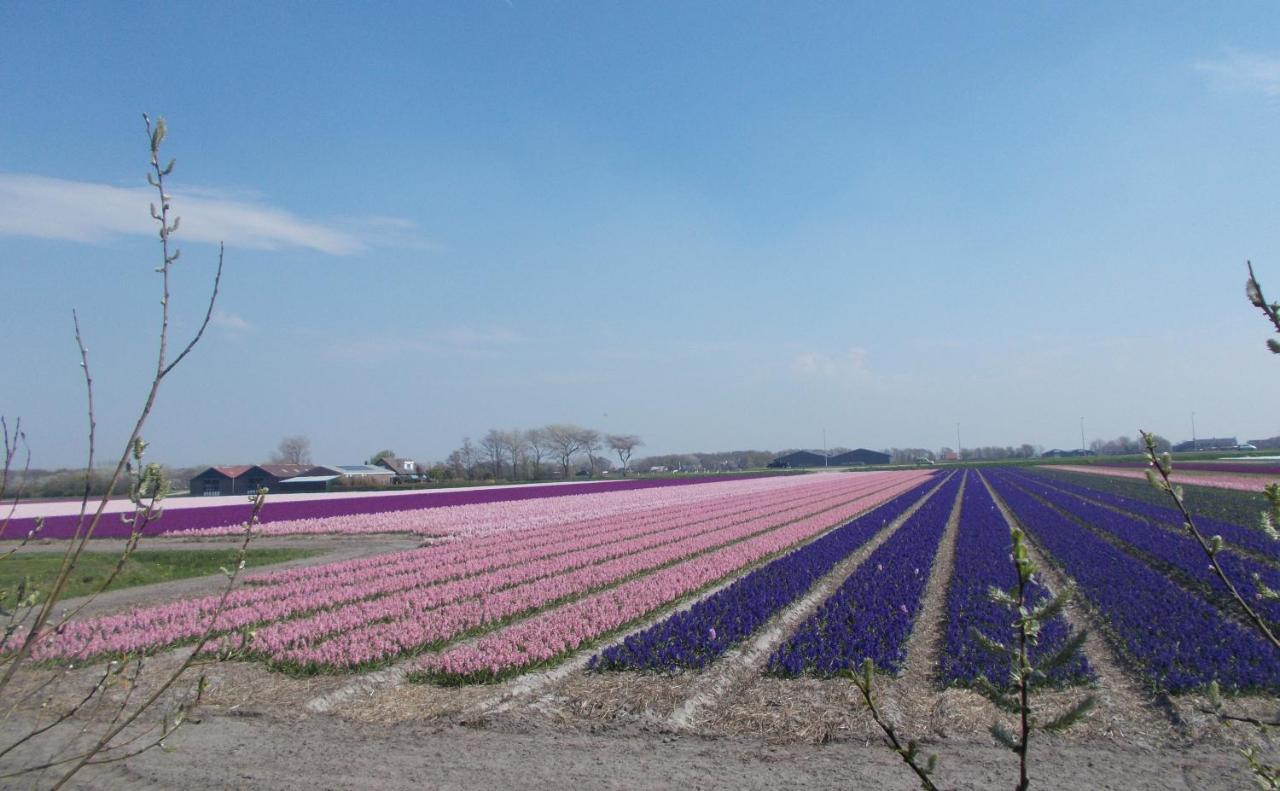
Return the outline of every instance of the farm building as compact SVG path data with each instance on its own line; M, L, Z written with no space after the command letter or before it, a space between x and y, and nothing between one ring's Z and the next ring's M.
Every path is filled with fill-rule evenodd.
M423 476L415 460L398 457L381 457L376 462L376 466L384 467L394 473L396 482L418 480Z
M809 451L800 450L778 457L767 465L771 468L802 468L827 466L830 462L828 457Z
M280 481L280 492L321 492L339 488L377 487L392 485L397 478L396 474L384 466L364 464L360 465L318 465L304 468L299 475Z
M1172 452L1182 452L1212 450L1235 449L1239 443L1236 437L1227 438L1207 438L1185 441L1172 446Z
M858 448L830 458L829 465L834 466L867 465L881 465L890 463L891 455L863 448Z
M237 479L252 466L250 465L236 465L232 466L219 466L211 467L191 478L189 482L189 491L191 496L215 496L236 494L241 491L236 484Z
M260 487L278 491L283 480L297 476L308 471L312 465L290 464L265 464L261 465L243 465L211 467L190 479L189 491L192 496L212 496L242 494L248 494Z

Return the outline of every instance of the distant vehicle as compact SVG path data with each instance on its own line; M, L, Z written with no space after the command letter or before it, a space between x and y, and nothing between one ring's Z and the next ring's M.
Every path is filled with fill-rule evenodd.
M1235 450L1258 450L1257 446L1249 443L1242 443L1235 446Z

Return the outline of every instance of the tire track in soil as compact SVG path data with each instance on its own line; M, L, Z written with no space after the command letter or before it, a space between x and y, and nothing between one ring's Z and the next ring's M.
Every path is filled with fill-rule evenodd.
M945 484L945 478L919 499L915 504L827 574L800 600L773 617L748 643L730 650L694 681L692 692L667 718L667 725L678 730L691 730L701 720L714 720L719 706L747 686L762 673L768 658L799 624L811 616L879 546L887 540L931 498Z
M1101 619L1085 601L1082 595L1078 595L1064 608L1064 614L1073 630L1086 630L1089 634L1083 649L1098 679L1093 692L1097 700L1095 711L1073 729L1087 730L1099 735L1127 740L1137 736L1151 743L1160 741L1159 733L1167 734L1171 726L1182 731L1182 722L1176 707L1166 694L1152 695L1133 675L1112 646ZM1028 553L1046 582L1056 591L1065 588L1070 578L1043 553L1031 532L1027 530L984 476L983 481L1006 522L1023 528L1027 541Z

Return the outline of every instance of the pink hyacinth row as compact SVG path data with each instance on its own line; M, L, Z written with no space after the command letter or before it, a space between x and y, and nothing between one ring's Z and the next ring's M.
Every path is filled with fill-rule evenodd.
M1176 484L1204 486L1251 492L1261 492L1271 480L1268 476L1227 473L1193 472L1179 472L1175 464L1175 469L1170 478ZM1125 478L1146 479L1146 468L1125 468L1083 465L1061 465L1050 469Z
M277 662L306 667L347 668L378 661L454 639L464 633L500 621L506 620L740 541L799 519L817 519L830 526L868 508L867 501L902 491L897 488L857 496L844 492L781 511L768 507L746 519L736 516L716 521L655 548L561 572L552 569L514 570L516 575L528 573L532 581L517 584L513 575L503 575L491 581L492 590L477 593L471 580L388 600L320 613L302 621L290 621L257 632L250 647Z
M280 634L289 634L288 645L296 645L298 632L285 626L310 620L320 637L334 631L321 625L364 613L364 618L390 618L415 608L439 606L470 596L482 596L502 588L675 541L678 528L704 532L714 529L722 522L746 519L752 512L769 513L800 504L851 496L890 484L884 473L861 476L824 476L739 482L747 487L740 497L723 496L720 501L675 505L628 517L615 514L591 522L578 520L581 511L572 508L560 528L544 527L521 533L497 533L431 547L259 577L258 584L234 591L218 617L218 632L278 622ZM108 653L154 649L200 636L207 629L220 597L202 597L74 623L32 646L37 658L84 658ZM554 498L540 501L548 511L557 508L556 501L581 498ZM264 630L263 645L277 632ZM790 486L778 487L778 480L792 481Z
M257 577L258 584L230 593L218 618L218 631L231 631L382 594L452 579L553 554L576 537L589 547L594 532L616 541L619 523L642 535L656 520L697 522L698 516L735 511L735 505L751 509L777 495L765 490L739 499L727 498L710 510L706 503L658 508L648 515L627 517L602 508L609 515L594 523L576 521L578 510L560 526L517 534L500 534L353 561L334 563ZM97 654L140 650L191 639L204 633L219 602L219 596L206 596L71 624L55 636L33 645L33 654L42 659L68 658L85 659ZM787 491L786 496L811 497L815 491L829 491L829 482L810 480ZM548 545L544 537L558 531L561 543ZM551 512L563 502L541 500Z
M612 543L629 536L619 531L629 529L631 537L670 529L673 522L694 525L702 520L761 507L778 500L802 499L832 492L832 480L798 479L782 494L775 484L741 498L722 498L722 502L670 506L642 516L608 516L594 522L568 521L561 527L558 544L544 540L557 529L543 529L525 534L500 534L356 561L335 563L262 577L261 584L233 591L218 616L218 631L231 631L332 608L338 605L387 595L503 567L518 567L550 554L566 553L577 540L582 547ZM84 658L103 653L152 649L203 635L219 602L218 596L207 596L71 624L49 639L37 641L32 652L39 658ZM860 476L852 490L877 485L878 476ZM552 500L542 500L550 510L557 506ZM526 547L525 535L532 539L533 547ZM592 562L593 558L579 558L579 562ZM850 486L849 475L841 483Z
M459 677L470 680L485 676L496 676L555 658L639 618L683 596L696 591L766 557L786 549L905 491L921 478L915 477L911 481L826 513L816 514L693 559L599 592L500 629L473 642L423 657L416 663L416 670L429 676Z
M754 504L749 509L735 509L713 515L676 513L673 518L636 537L592 538L598 543L580 549L539 556L534 552L527 552L525 557L492 570L466 575L443 584L431 584L456 575L436 570L423 570L365 582L366 589L399 593L395 596L364 597L357 603L334 610L327 610L312 617L276 624L257 633L254 647L270 652L372 622L406 616L414 612L490 594L530 582L584 568L600 573L601 564L609 560L630 558L633 564L638 553L657 548L666 551L690 535L711 536L732 526L758 516L762 509L771 514L801 513L828 506L856 495L849 493L832 494L828 491L820 496L809 495L786 509L771 501ZM569 584L561 577L559 585Z
M274 521L257 526L255 532L262 535L411 533L436 537L485 535L497 532L518 532L545 526L559 526L574 521L587 521L611 515L624 515L676 504L714 501L731 494L784 489L797 484L794 477L772 477L674 487L603 492L536 499L413 509L379 513L363 513L313 518ZM237 535L244 530L240 525L229 525L174 533L187 537Z
M624 513L605 513L593 519L581 519L577 509L564 512L561 519L547 526L529 528L519 531L498 532L390 555L380 555L365 559L246 576L246 581L257 584L279 583L294 580L310 580L337 575L348 576L365 571L377 576L394 573L398 564L408 568L421 567L424 554L429 554L431 562L441 567L459 562L470 564L477 570L520 562L520 554L534 553L530 557L581 548L623 536L637 535L656 524L714 518L723 513L752 509L760 502L783 503L810 496L813 491L825 491L826 482L817 480L790 479L794 484L781 490L777 486L747 487L736 496L707 501L702 496L694 501L656 501L646 510ZM548 511L555 505L577 505L565 498L559 504L545 499Z

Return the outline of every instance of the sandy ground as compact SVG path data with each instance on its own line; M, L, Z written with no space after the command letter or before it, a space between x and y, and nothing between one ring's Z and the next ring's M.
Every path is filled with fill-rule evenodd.
M918 787L893 754L873 743L773 744L756 739L676 736L648 732L584 733L546 728L493 730L417 721L390 726L323 718L301 721L223 715L210 717L171 740L171 752L152 751L123 764L93 769L77 779L76 788L422 789L566 788L611 789L715 789L828 788L908 789ZM1249 782L1236 757L1219 749L1201 747L1164 751L1129 749L1117 744L1061 744L1045 741L1033 752L1033 787L1049 789L1180 789L1245 788ZM950 742L935 746L939 753L938 784L948 788L1013 788L1017 778L1012 756L984 743Z

